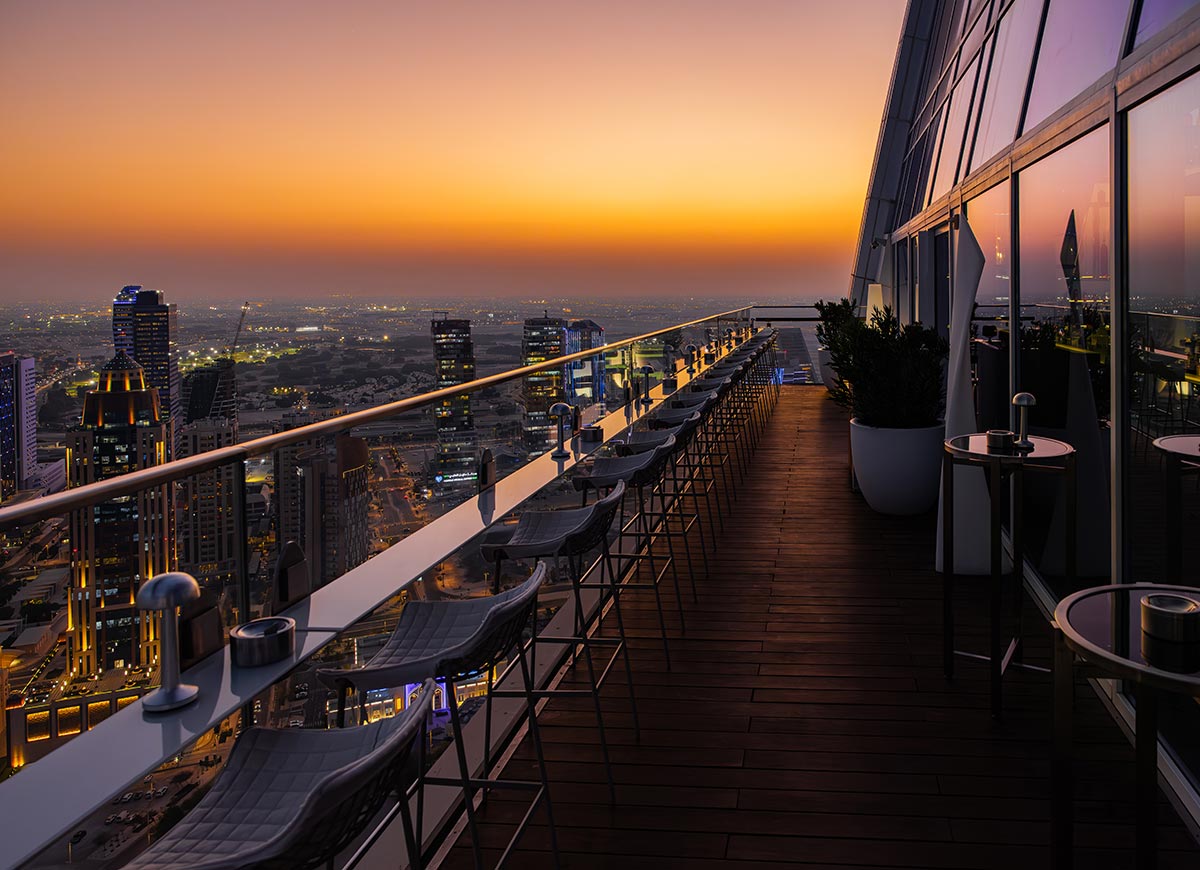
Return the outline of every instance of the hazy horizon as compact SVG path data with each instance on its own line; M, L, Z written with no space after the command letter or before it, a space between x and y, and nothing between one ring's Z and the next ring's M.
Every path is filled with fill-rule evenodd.
M0 164L0 294L83 300L129 282L158 287L176 298L412 292L519 296L562 288L571 293L679 294L701 284L708 295L745 283L748 295L845 291L905 1L870 0L834 8L816 0L618 0L599 6L577 0L519 0L501 5L367 1L335 8L307 0L182 5L126 0L99 5L0 2L0 113L5 119L5 159Z

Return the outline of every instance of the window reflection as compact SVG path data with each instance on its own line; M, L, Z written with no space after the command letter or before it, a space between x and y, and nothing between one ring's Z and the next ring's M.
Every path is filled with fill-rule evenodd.
M1179 17L1183 12L1197 4L1198 0L1143 0L1134 42L1135 46L1139 45Z
M1042 0L1017 0L1005 14L998 27L993 58L981 112L976 143L970 165L972 169L983 164L1002 149L1014 141L1021 108L1028 82L1030 66L1043 6Z
M974 357L980 425L982 429L1009 428L1009 361L1010 335L1008 313L1011 284L1011 184L1005 181L967 202L966 217L985 258L985 263L976 297Z
M1129 164L1129 345L1131 487L1144 497L1146 528L1131 535L1132 570L1137 579L1163 579L1167 549L1185 544L1166 540L1163 481L1153 439L1167 435L1200 433L1200 410L1194 398L1200 387L1200 78L1193 77L1128 112ZM1200 550L1199 546L1183 560L1185 581L1200 585ZM1194 486L1188 486L1187 510L1200 509L1200 500L1194 499Z
M1051 0L1047 16L1023 130L1031 130L1113 67L1118 58L1129 7L1129 0Z
M971 64L966 73L956 86L950 102L947 116L946 131L935 175L931 198L935 200L950 190L956 179L957 171L967 120L972 103L972 99L978 61Z
M1037 405L1030 417L1031 431L1068 442L1076 448L1078 467L1079 571L1082 584L1089 584L1109 574L1109 377L1110 201L1109 130L1103 126L1019 173L1020 231L1019 297L1021 314L1019 386L1037 396ZM1060 592L1066 591L1060 578L1064 571L1065 510L1059 481L1045 479L1030 487L1026 529L1041 571Z
M1200 77L1194 76L1128 111L1129 338L1126 369L1130 410L1128 446L1125 463L1128 557L1126 581L1171 582L1200 587L1200 541L1194 533L1200 514L1200 492L1194 475L1180 473L1152 443L1161 436L1185 436L1200 435L1200 404L1195 401L1200 385ZM1200 783L1200 707L1190 699L1169 695L1160 710L1160 729L1196 781ZM1146 1L1146 11L1161 5Z

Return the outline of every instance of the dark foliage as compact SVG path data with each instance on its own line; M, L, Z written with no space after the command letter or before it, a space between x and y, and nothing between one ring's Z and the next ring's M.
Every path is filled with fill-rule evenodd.
M860 424L882 428L920 428L936 425L942 417L945 399L944 362L948 354L948 344L936 332L917 323L902 326L890 307L875 310L868 323L855 317L845 318L848 299L836 304L828 304L821 310L824 341L830 352L831 366L838 376L830 391L833 400L850 411Z

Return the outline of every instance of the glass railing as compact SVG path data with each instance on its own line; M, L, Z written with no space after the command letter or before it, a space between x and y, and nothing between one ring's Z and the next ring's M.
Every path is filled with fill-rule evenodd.
M755 306L750 312L756 323L775 329L777 336L778 379L781 384L823 384L830 376L827 355L822 353L816 335L816 327L820 320L813 305L771 305L763 304Z
M689 356L702 368L750 335L754 309L740 308L573 353L570 334L555 338L556 323L526 341L527 366L348 414L311 399L280 424L280 432L223 446L213 431L182 433L216 448L158 464L136 462L154 454L154 426L117 426L73 433L67 460L70 486L60 493L0 508L6 562L0 572L0 600L28 626L4 652L9 781L0 783L4 806L29 810L4 814L5 858L34 868L87 859L124 863L186 813L210 786L240 730L250 724L279 728L330 727L337 703L314 674L319 666L351 666L370 657L392 630L408 598L464 598L489 594L498 581L470 541L516 508L576 505L579 501L563 475L663 399L663 375L680 372ZM187 571L201 584L201 599L181 609L180 648L187 681L201 686L201 701L165 719L143 713L140 699L158 685L160 616L137 608L136 590L146 578L166 570ZM251 670L233 668L226 645L231 627L273 613L297 619L295 659ZM391 716L408 702L403 688L369 694L352 707L350 718ZM447 379L466 367L465 337L446 325L447 341L460 346L438 350ZM567 461L551 457L561 426L568 438L581 426L596 426L601 436L588 446L576 438ZM457 701L469 715L484 686L460 684ZM539 619L551 621L556 606L551 593ZM550 590L564 579L552 565ZM444 723L437 723L434 741L446 739ZM117 461L132 471L108 476ZM480 498L481 478L496 485Z

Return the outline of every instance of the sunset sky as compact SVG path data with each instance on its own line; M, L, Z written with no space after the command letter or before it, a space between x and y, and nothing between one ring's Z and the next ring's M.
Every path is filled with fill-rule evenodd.
M846 282L905 0L639 0L412 3L408 2L5 2L0 2L0 293L81 299L131 281L198 296L409 292L498 294L556 287L569 294L572 272L628 271L621 288L642 293L646 282L685 291L697 277L769 287L781 294L841 293Z

